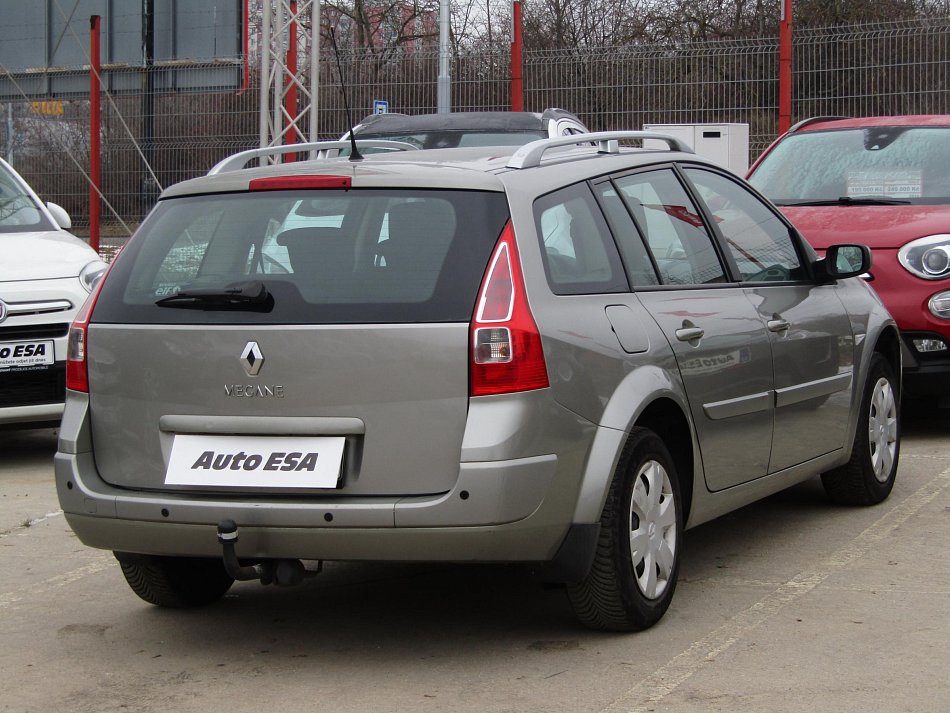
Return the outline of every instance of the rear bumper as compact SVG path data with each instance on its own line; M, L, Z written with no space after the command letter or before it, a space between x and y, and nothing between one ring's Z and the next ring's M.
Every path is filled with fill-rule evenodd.
M38 424L42 423L57 424L62 416L64 408L64 403L56 403L0 408L0 425L24 424Z
M210 495L132 491L116 488L99 479L91 452L56 455L55 464L57 490L67 521L84 545L105 549L172 556L218 556L222 553L216 537L217 522L232 518L241 530L236 554L247 559L293 558L306 559L398 561L545 561L554 558L570 524L572 511L559 505L555 494L555 506L543 507L552 489L559 460L554 455L495 462L461 464L456 486L448 493L428 497L382 498L240 499Z

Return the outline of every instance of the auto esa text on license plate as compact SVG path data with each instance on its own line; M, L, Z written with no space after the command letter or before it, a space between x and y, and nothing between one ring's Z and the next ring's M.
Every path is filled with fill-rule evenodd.
M189 435L175 435L165 478L166 485L229 487L334 488L338 484L345 442L345 437L289 437Z
M0 343L0 369L17 368L34 366L51 365L55 362L53 341L49 340L44 341Z

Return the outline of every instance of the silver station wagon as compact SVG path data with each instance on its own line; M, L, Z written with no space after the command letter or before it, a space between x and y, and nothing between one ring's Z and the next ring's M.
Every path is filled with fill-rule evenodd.
M67 401L55 464L58 494L71 528L89 546L113 550L134 593L160 607L202 606L220 598L237 579L289 585L317 572L321 561L530 562L549 581L563 582L578 619L599 630L640 630L660 620L673 598L685 530L818 474L833 501L857 505L880 503L892 489L899 457L900 339L893 320L859 275L870 268L870 252L858 244L831 246L820 260L779 212L738 177L695 155L672 138L639 131L543 139L518 147L408 151L243 168L261 149L231 157L203 177L170 187L123 251L70 330ZM317 152L337 143L303 146ZM663 149L640 146L649 137Z

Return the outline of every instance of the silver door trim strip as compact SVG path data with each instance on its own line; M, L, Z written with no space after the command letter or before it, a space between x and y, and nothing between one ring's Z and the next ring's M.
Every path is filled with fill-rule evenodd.
M811 399L823 397L849 388L852 381L852 372L839 374L826 378L776 390L776 407L779 408L803 402Z
M717 420L760 412L768 411L773 403L773 392L763 392L737 398L702 405L704 412L709 419Z

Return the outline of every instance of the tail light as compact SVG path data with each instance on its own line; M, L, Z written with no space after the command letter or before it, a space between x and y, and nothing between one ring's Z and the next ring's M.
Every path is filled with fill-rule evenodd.
M87 346L87 331L90 318L99 295L108 275L111 263L77 313L68 333L67 348L66 379L66 388L71 390L88 393Z
M518 392L549 387L540 335L527 302L522 274L512 227L510 221L504 228L491 259L480 289L475 315L470 328L472 352L470 396L478 396Z

